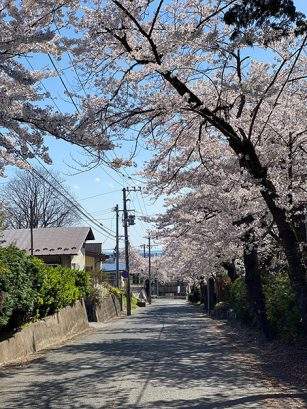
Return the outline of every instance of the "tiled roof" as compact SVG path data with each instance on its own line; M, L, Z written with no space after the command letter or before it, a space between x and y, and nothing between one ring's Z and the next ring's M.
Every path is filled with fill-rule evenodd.
M41 228L33 229L33 238L34 236L33 245L34 255L73 255L78 253L86 240L94 240L94 236L90 227L66 227L64 228ZM14 230L5 230L0 233L0 246L7 246L11 244L30 253L31 247L30 229L16 229Z

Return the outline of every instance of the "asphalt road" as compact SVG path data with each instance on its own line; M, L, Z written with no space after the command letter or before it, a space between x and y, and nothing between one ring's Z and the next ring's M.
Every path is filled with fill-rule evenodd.
M224 408L305 408L303 401L305 394L301 391L273 386L252 362L233 345L224 335L215 322L203 316L201 311L182 300L176 301L158 301L145 309L140 309L132 317L119 319L104 325L100 324L90 333L86 334L64 346L47 352L36 360L24 366L0 371L0 409L39 408L51 409L58 408L68 409L119 408L128 409L185 408L213 409Z

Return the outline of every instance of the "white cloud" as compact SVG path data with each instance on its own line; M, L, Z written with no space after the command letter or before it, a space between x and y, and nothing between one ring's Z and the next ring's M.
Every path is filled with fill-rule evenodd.
M101 180L100 177L96 177L95 180L95 182L100 183Z
M80 186L78 185L73 185L73 187L75 190L79 190L80 188Z

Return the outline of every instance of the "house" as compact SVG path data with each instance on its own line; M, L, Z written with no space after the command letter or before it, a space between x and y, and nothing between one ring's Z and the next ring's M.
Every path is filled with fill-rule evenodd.
M102 264L102 270L106 275L107 279L110 284L115 286L117 285L116 268L116 264L114 260L113 260L111 256L110 259L103 263ZM119 266L119 273L120 279L122 276L122 272L125 271L125 263L120 261Z
M102 252L101 243L89 242L95 239L94 235L90 227L61 227L59 228L39 228L33 229L33 255L41 259L48 265L61 265L70 268L81 269L85 269L89 271L101 270L101 262L108 258ZM31 234L29 229L13 229L11 230L3 230L0 234L0 246L14 245L18 248L24 250L30 254L31 252Z

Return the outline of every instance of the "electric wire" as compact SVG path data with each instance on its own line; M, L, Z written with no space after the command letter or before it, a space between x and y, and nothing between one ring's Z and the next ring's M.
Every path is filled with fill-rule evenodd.
M93 221L91 222L97 223L97 221L81 204L76 201L76 200L63 186L46 167L39 159L40 158L35 157L35 158L40 165L46 172L54 181L60 188L64 193L66 198L69 198L70 202L72 202L76 204L80 207L84 214L87 214L87 217ZM98 222L98 223L103 229L108 230L110 231L108 232L114 236L114 232L109 229L108 228L103 226ZM39 173L36 169L34 170ZM46 179L48 181L47 183L51 182Z
M108 238L114 238L115 236L106 229L103 225L87 214L83 211L81 206L78 206L78 204L75 200L73 201L69 199L69 197L59 189L56 187L42 175L34 168L30 169L29 168L30 173L34 174L50 186L60 195L79 213L98 228L102 231L110 237Z
M76 201L53 176L41 162L36 158L40 164L56 182L65 193L64 197L67 199L70 197L69 201L81 214L101 229L107 234L114 236L114 232L110 229L101 226L98 219L96 219L85 210L80 204L76 205ZM75 102L56 65L49 53L48 52L48 57L60 80L70 99L79 114L79 109ZM131 177L125 170L122 172L117 169L111 168L112 170L121 175L124 179L135 180L142 183L144 181L140 181L135 178ZM73 68L76 74L80 84L86 96L86 94L83 85L76 69L73 63L71 56L69 55L70 60ZM105 169L103 169L108 176L117 183L124 187L124 185L107 172ZM56 108L61 112L53 97L52 100ZM137 198L141 212L143 212L138 196ZM40 81L41 84L45 90L49 94L47 89L44 84ZM102 194L94 195L92 197L97 197L106 194L106 193ZM145 231L143 220L139 219L142 225ZM115 158L115 159L119 159L114 152L112 152ZM34 69L31 63L27 60L31 68ZM105 155L109 163L110 165L110 159ZM85 200L91 198L91 197L81 199L81 200ZM49 183L46 178L44 183ZM146 213L148 214L146 207L144 207ZM144 199L142 194L142 199L145 205ZM60 194L59 190L55 189ZM35 172L39 173L36 169ZM39 177L43 177L40 174ZM59 31L58 26L57 29Z
M73 104L77 112L80 113L80 111L73 98L68 88L63 79L61 74L60 73L58 68L57 67L50 54L48 52L48 57L52 65L56 72L56 73L69 97Z
M79 199L79 200L83 201L81 200L86 200L102 196L114 193L121 191L122 190L116 189L118 190L115 190L103 193L97 194L83 198Z

